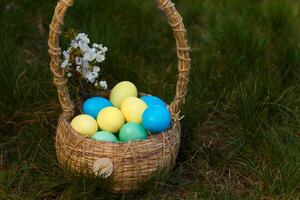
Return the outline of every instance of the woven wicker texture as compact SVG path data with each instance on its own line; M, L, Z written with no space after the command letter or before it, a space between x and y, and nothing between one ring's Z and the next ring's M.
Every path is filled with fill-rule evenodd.
M56 150L59 163L64 167L68 167L76 172L81 173L93 174L97 163L103 163L103 159L112 161L103 167L113 166L111 177L114 183L113 190L117 192L127 192L137 187L138 183L150 177L152 173L160 169L171 169L175 162L178 153L180 141L180 133L181 131L179 117L180 110L185 101L186 96L190 66L189 47L187 42L186 31L180 15L171 0L156 0L158 7L164 12L173 31L176 42L178 62L178 79L176 87L176 91L174 99L170 105L170 108L173 114L173 120L171 128L165 132L156 136L143 141L126 143L114 143L94 141L75 132L70 125L70 121L75 114L76 104L71 100L67 86L67 81L62 70L59 68L61 51L59 44L59 38L67 9L73 5L74 0L60 0L57 4L50 28L48 44L51 58L50 67L54 77L54 83L57 88L59 99L63 112L59 119L56 138ZM110 92L106 92L102 96L108 96Z

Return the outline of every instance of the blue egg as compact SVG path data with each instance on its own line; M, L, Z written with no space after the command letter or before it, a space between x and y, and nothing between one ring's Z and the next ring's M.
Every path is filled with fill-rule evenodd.
M166 106L161 106L155 105L157 106L151 106L147 108L143 114L142 119L142 124L146 130L148 130L152 133L159 133L169 128L171 123L171 114L169 110L168 110Z
M83 103L82 111L83 109L83 113L87 114L95 118L96 119L99 112L104 108L110 106L112 106L112 103L106 99L101 97L92 97L88 99Z
M147 105L148 107L151 106L157 106L155 105L163 106L167 106L167 104L161 99L155 96L142 96L140 99L144 101Z

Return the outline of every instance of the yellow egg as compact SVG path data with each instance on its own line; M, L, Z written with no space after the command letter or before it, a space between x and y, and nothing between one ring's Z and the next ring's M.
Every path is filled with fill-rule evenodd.
M120 110L114 107L110 106L105 108L100 111L97 117L97 121L99 126L101 130L110 132L114 133L118 132L124 123L125 121L123 114Z
M96 133L98 129L98 125L96 121L93 117L90 116L85 114L83 114L76 116L71 122L71 127L79 133L83 135L90 136L91 136L95 133Z
M143 101L140 99L136 97L128 97L122 101L121 106L121 110L124 115L127 122L132 122L141 123L142 121L142 116L147 107L147 104Z
M124 81L119 83L112 89L110 96L110 100L113 105L118 108L120 108L121 103L125 98L130 97L137 97L137 90L136 86L132 83L128 81Z

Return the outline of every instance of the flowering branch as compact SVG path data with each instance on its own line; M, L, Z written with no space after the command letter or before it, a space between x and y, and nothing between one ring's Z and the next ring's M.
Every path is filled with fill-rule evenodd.
M66 73L68 78L73 76L78 77L84 79L89 83L94 84L95 88L107 89L107 85L106 81L100 80L99 79L100 72L101 70L99 65L105 60L105 53L107 52L108 48L100 44L93 43L92 47L89 46L90 40L85 33L80 33L71 41L70 46L66 51L63 51L63 59L60 66Z

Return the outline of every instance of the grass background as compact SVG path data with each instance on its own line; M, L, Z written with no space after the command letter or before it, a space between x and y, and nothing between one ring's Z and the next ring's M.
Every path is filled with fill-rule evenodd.
M182 122L183 128L183 141L176 168L170 175L155 179L134 193L125 195L111 195L102 181L70 175L65 176L57 163L54 146L55 129L58 117L61 112L49 68L49 57L47 53L47 40L48 28L56 1L10 0L0 0L0 143L0 199L300 199L300 66L300 4L298 0L174 0L189 32L189 37L192 50L192 65L188 97L183 112L185 116ZM176 53L172 35L164 17L156 8L152 1L124 0L113 1L105 0L77 1L67 15L65 27L72 28L88 33L92 41L105 43L109 48L105 74L111 87L120 80L129 80L135 83L140 90L162 97L171 102L176 81ZM64 48L66 43L63 39Z

